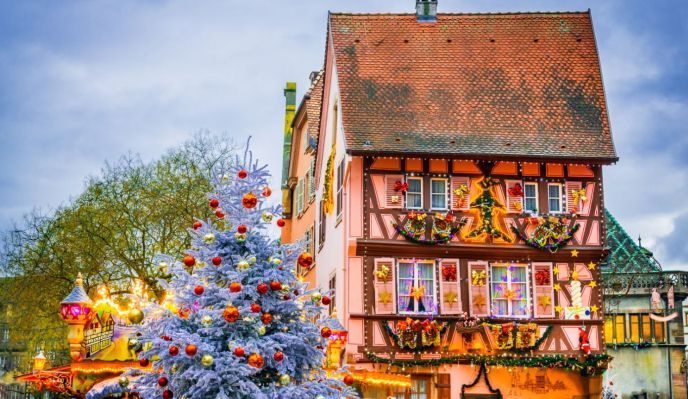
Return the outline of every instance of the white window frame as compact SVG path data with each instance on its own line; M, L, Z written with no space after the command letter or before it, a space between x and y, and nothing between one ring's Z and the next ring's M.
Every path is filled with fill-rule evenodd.
M447 190L449 182L447 178L430 178L430 209L433 210L445 210L445 211L449 209L448 204L448 200L447 196L448 190ZM444 207L438 207L440 208L433 207L433 196L439 196L441 193L433 193L433 181L444 181Z
M297 183L296 192L297 190L296 197L296 205L297 215L300 217L304 210L304 178L299 178Z
M531 314L531 302L532 298L530 283L530 277L531 269L528 264L512 264L496 262L489 264L490 274L489 272L490 310L490 314L494 317L517 318L530 318ZM512 300L507 300L507 314L497 314L493 306L493 302L495 298L495 291L492 287L493 283L504 283L494 281L493 267L507 267L507 289L512 290L512 278L511 271L508 266L524 268L525 272L524 274L526 279L525 283L526 297L526 315L514 315ZM496 298L502 300L506 300L506 298Z
M553 214L561 214L565 212L564 185L561 183L548 183L547 188L547 197L548 213ZM550 201L553 199L550 195L550 187L554 187L554 186L558 187L559 191L559 211L551 211Z
M423 206L423 177L415 176L408 176L406 179L407 182L410 182L412 180L419 180L420 182L420 193L413 193L413 195L415 195L419 194L420 196L420 206L418 207L413 207L409 206L410 201L408 200L410 191L407 190L406 195L405 203L406 207L406 209L415 210L420 210L424 209Z
M409 259L398 259L395 266L396 267L395 286L396 295L395 299L397 302L398 314L405 315L432 315L437 314L438 310L437 301L437 272L436 263L434 260L424 259L419 260ZM424 304L426 308L426 312L421 312L417 310L418 306L418 302L414 301L414 311L409 311L403 310L399 303L400 288L399 283L401 274L399 268L402 263L406 264L410 263L414 265L413 282L413 287L419 287L419 276L417 264L427 264L431 265L433 273L433 281L432 304Z
M538 182L526 181L523 186L523 194L524 192L523 201L523 209L525 212L529 212L533 213L533 210L528 209L527 202L528 198L534 198L536 207L535 213L540 212L539 205L539 201ZM535 186L535 197L528 197L526 186Z

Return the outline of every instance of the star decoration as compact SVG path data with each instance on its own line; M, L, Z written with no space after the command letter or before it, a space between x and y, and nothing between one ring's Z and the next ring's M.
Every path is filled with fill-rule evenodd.
M561 313L562 309L563 308L559 305L557 305L555 306L555 310L557 313Z
M554 284L553 288L555 289L553 290L559 291L561 288L559 283L555 283L557 284Z
M425 294L425 289L424 285L419 287L412 287L411 289L410 296L417 300L421 300Z
M458 297L457 293L453 291L448 291L450 292L445 293L444 297L444 301L450 304L457 303L458 301Z
M392 296L391 292L383 291L379 293L379 302L385 305L391 302Z
M590 270L594 270L596 268L596 264L595 263L591 261L588 265L588 269Z
M513 290L506 289L504 293L505 298L508 300L512 300L516 298L516 292Z
M571 256L574 257L578 257L578 253L580 253L576 250L572 250L571 252Z
M597 286L597 282L595 281L591 281L589 284L589 285L591 288L595 288Z
M599 309L597 305L592 305L590 308L591 312L597 312L598 310Z
M574 280L578 280L579 274L577 271L573 271L571 274L572 279Z
M559 269L556 265L552 270L555 275L558 275L559 273Z
M547 295L545 295L538 298L538 303L543 309L547 309L547 308L551 303L551 297Z
M482 295L476 295L473 299L473 305L480 309L486 304L485 299L486 298Z

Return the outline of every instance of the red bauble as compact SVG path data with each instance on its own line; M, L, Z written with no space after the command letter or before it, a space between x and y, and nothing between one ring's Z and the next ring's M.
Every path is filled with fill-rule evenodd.
M193 344L188 344L185 349L186 354L189 356L195 356L197 352L197 346Z
M227 307L226 307L223 313L223 317L226 321L231 323L237 321L239 317L239 309L233 306L229 306Z
M278 291L282 289L282 286L280 282L278 281L274 281L270 282L270 288L274 291Z
M167 389L165 389L162 394L163 399L173 399L173 394L171 390Z
M324 338L328 338L331 336L332 332L332 330L328 327L323 327L321 330L321 336Z
M259 304L255 303L254 302L251 306L251 311L255 313L257 313L261 312L261 306Z
M213 208L213 209L218 207L219 205L219 200L217 199L211 199L209 202L210 207Z
M321 299L322 304L325 305L329 305L331 302L331 298L327 296L323 296Z
M165 341L171 341L172 339L171 337L164 335L160 337L162 338L160 339L163 339Z
M194 293L199 296L203 294L204 292L204 287L199 285L194 288Z
M213 256L212 261L211 259L213 265L218 266L222 263L222 258L218 256L214 257Z
M283 297L283 301L284 299L285 301L290 299L290 296L288 295L284 295Z
M282 228L283 227L284 227L286 223L284 219L280 218L281 219L278 219L276 223L278 227Z
M284 355L283 352L279 351L277 351L276 353L275 351L274 357L273 355L275 361L280 362L284 359Z
M257 285L257 292L260 294L265 294L267 293L269 288L267 284L263 283L261 283Z
M265 197L270 197L272 193L272 191L270 187L269 186L265 186L262 191L261 195Z
M241 347L236 347L234 350L234 355L239 357L243 357L245 354L245 350Z
M313 264L313 256L308 252L304 252L299 255L299 256L297 260L298 263L301 267L308 268Z
M257 204L257 198L252 192L248 192L250 193L245 194L242 199L242 203L245 208L250 209L254 208Z
M270 324L272 321L272 315L269 313L263 313L261 320L263 323L264 324Z
M179 348L176 346L170 346L168 351L171 356L177 356L179 353Z
M237 232L241 234L245 234L247 231L247 227L245 225L241 224L237 227Z
M168 382L168 379L166 377L162 376L158 379L158 385L162 387L163 387L167 386Z
M202 223L198 221L194 222L192 226L194 230L196 230L202 227Z
M142 367L147 367L150 363L150 362L147 358L143 358L139 360L139 365Z
M196 263L196 259L191 255L186 255L183 259L184 264L188 267L191 267L195 265Z
M293 292L295 296L298 296L299 294L299 290L294 290Z
M221 219L225 217L225 215L222 210L216 210L215 214L217 218L220 218Z
M247 177L248 173L245 169L242 169L238 171L237 176L241 179L245 179Z
M241 291L242 286L241 285L239 282L232 282L229 287L230 292L236 293Z
M264 359L260 354L256 353L252 353L248 358L248 364L251 366L255 368L262 368L264 364Z
M343 381L347 386L351 386L354 382L354 378L352 375L348 374L343 377Z

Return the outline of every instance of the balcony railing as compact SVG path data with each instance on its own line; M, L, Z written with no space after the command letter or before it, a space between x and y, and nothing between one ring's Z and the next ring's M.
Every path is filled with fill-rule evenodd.
M662 272L638 273L603 273L602 279L605 295L617 295L643 293L648 293L653 288L657 288L661 294L665 294L672 285L674 288L674 295L679 296L688 296L688 272L680 271L664 271Z

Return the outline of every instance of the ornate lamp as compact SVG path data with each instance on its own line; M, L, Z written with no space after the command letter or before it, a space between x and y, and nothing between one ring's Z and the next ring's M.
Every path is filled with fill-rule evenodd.
M60 315L63 320L68 323L69 327L68 340L70 348L70 353L73 361L80 361L83 357L82 343L84 338L83 334L85 325L92 318L92 301L83 288L83 279L81 273L78 273L74 288L68 296L61 302Z
M326 354L326 368L331 369L336 369L342 366L342 359L348 337L348 333L338 320L336 313L336 309L333 309L332 316L333 320L332 331L328 344Z
M33 358L33 366L32 370L35 372L36 371L41 371L45 369L46 361L47 360L42 350Z

